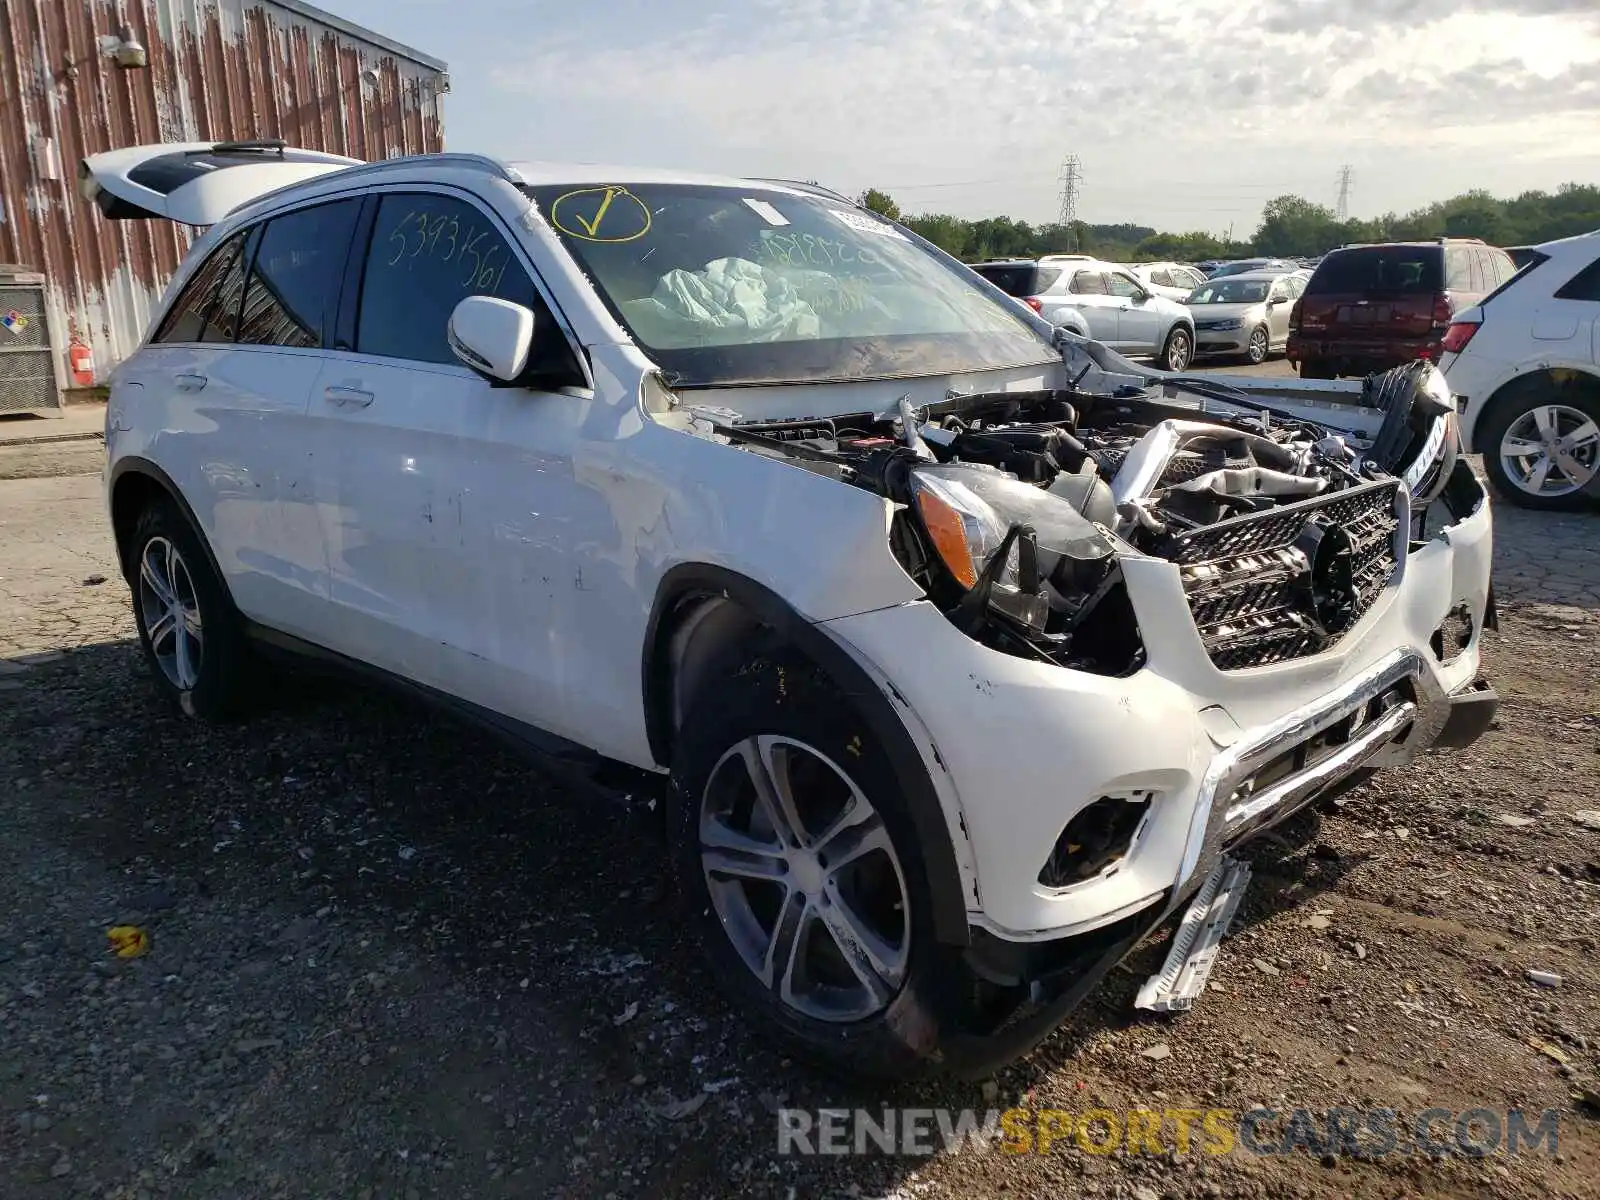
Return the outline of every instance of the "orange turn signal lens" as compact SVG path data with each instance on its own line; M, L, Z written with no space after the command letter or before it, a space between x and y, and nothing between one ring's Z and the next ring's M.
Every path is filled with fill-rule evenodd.
M975 586L977 579L977 571L972 559L962 516L954 507L930 490L922 489L917 492L917 503L925 527L942 560L958 581L968 588Z

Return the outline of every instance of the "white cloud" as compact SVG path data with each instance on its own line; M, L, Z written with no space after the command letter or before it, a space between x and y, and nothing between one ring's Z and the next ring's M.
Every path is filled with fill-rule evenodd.
M1048 219L1056 211L1056 169L1066 152L1078 153L1087 175L1080 215L1096 220L1139 220L1168 227L1249 228L1266 198L1289 190L1330 201L1338 164L1355 163L1357 212L1406 208L1474 186L1512 192L1600 172L1600 155L1572 129L1600 117L1600 25L1593 0L931 0L752 0L732 17L705 12L698 0L678 0L642 39L593 17L563 23L544 12L535 45L503 50L484 81L523 117L500 132L497 149L526 156L649 161L737 173L811 177L845 190L884 186L911 209Z

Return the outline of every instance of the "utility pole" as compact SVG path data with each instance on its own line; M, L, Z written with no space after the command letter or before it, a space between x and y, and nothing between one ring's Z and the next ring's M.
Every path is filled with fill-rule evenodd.
M1352 168L1349 164L1341 165L1338 178L1339 186L1336 211L1338 220L1342 222L1349 220L1349 200L1352 175Z
M1077 212L1083 178L1082 166L1078 157L1073 153L1064 160L1059 177L1061 188L1059 196L1059 221L1067 229L1071 247L1075 251L1079 249L1076 230Z

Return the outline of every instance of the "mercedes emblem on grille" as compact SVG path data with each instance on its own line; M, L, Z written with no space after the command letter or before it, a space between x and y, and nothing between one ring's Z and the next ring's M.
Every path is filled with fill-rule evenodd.
M1309 518L1302 527L1293 545L1303 554L1308 567L1300 578L1300 591L1310 617L1324 636L1342 635L1354 622L1359 612L1359 597L1353 570L1354 548L1350 539L1343 529L1320 514Z

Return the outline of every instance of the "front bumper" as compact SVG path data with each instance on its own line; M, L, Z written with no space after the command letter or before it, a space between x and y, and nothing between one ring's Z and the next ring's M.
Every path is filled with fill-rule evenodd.
M1242 328L1238 330L1224 331L1197 329L1196 336L1196 353L1203 354L1236 353L1241 354L1247 351L1251 329Z
M1427 543L1414 545L1402 567L1364 617L1334 648L1319 655L1251 670L1221 672L1211 663L1194 627L1176 568L1160 559L1129 557L1122 564L1146 648L1146 667L1123 679L1093 676L988 650L960 634L932 604L920 602L828 622L825 627L885 684L929 762L962 872L969 924L983 939L1023 945L1072 939L1121 923L1158 919L1184 903L1220 853L1366 770L1405 762L1432 745L1461 745L1486 728L1493 704L1476 691L1480 635L1488 602L1492 532L1488 500L1474 480L1476 507ZM1060 889L1042 885L1038 875L1068 820L1105 796L1147 796L1150 807L1127 852L1099 875ZM1452 657L1441 659L1431 643L1450 615L1464 609L1471 615L1472 639Z

